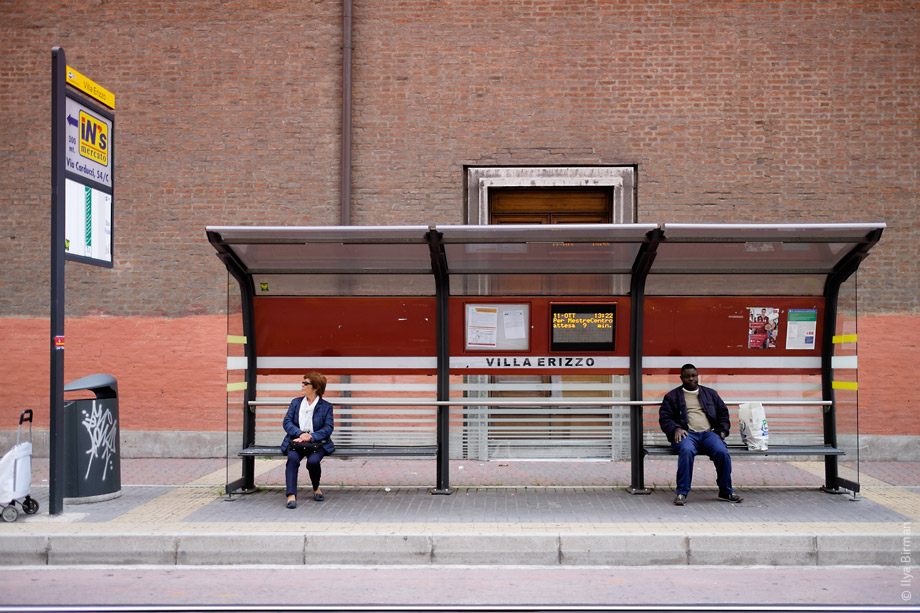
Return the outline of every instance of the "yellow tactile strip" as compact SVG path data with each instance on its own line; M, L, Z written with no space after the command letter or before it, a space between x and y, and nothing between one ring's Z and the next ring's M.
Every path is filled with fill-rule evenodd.
M916 521L920 521L920 495L904 488L892 485L878 479L859 473L847 467L839 466L838 471L839 476L852 481L859 481L861 488L860 495L887 508ZM818 476L824 476L824 462L790 462L790 464Z
M155 524L158 528L164 523L179 522L222 496L223 492L226 469L220 469L197 479L182 487L175 489L115 518L105 525L117 528L125 524ZM271 460L257 463L256 477L275 468L284 460ZM230 468L238 473L240 462Z

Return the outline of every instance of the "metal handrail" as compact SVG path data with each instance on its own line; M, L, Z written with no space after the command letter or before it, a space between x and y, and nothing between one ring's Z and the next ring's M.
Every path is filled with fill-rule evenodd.
M444 401L421 399L382 399L347 397L340 398L324 398L331 403L340 405L379 406L476 406L489 405L512 406L531 406L536 405L552 407L557 406L656 406L661 404L661 400L648 400L638 401L606 399L588 400L531 398L502 398L498 397L468 398ZM726 405L736 406L742 403L755 402L771 406L832 406L834 401L826 400L723 400ZM247 402L250 407L269 406L288 406L291 401L260 401L256 400Z

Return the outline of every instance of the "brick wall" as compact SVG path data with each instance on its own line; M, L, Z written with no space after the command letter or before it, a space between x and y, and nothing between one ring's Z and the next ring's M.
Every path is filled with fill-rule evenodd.
M332 2L118 2L2 2L0 6L0 102L4 119L0 187L8 229L0 238L0 256L14 264L3 273L3 282L16 290L0 292L0 315L36 315L47 313L50 155L50 49L57 44L66 50L68 63L116 95L114 271L70 264L67 268L67 315L176 316L219 312L225 303L225 273L203 233L206 224L326 224L338 222L341 29L340 4Z
M915 2L640 2L504 0L357 0L354 7L354 224L463 223L463 165L638 165L638 221L827 222L885 221L890 227L859 273L862 314L920 316L920 230L917 213L920 160L920 6ZM134 318L195 319L224 313L226 274L203 235L207 224L339 224L341 1L35 2L0 0L0 260L0 318L40 321L48 316L50 160L50 49L60 44L72 66L116 94L114 270L67 264L67 316L73 318L109 317L110 329L129 329ZM14 381L24 362L11 354L22 349L6 338L1 359ZM48 366L46 337L29 354L30 363ZM175 339L150 339L155 354L168 356ZM917 344L893 328L900 341L900 351L915 355ZM202 351L187 364L218 363L224 359ZM907 380L885 383L909 398Z
M872 312L916 312L920 234L917 222L920 95L920 7L914 2L588 2L392 0L354 3L354 224L461 223L463 165L639 164L639 221L885 221L891 226L863 270ZM0 105L3 115L1 194L7 230L0 239L8 291L0 292L0 315L41 315L47 311L50 48L64 46L69 63L116 94L116 166L115 271L68 266L68 314L156 315L169 317L218 312L222 305L221 266L202 237L205 224L333 224L339 221L341 2L265 2L23 3L0 1Z

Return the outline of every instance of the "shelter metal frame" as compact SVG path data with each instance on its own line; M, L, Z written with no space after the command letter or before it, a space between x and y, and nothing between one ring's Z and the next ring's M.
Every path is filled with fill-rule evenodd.
M437 407L437 452L435 493L449 493L449 406L468 403L449 398L450 357L449 308L452 278L476 279L498 275L607 275L628 279L628 291L618 294L631 297L629 359L630 400L609 403L630 406L631 492L645 493L642 406L658 403L642 400L644 305L648 280L656 275L717 277L722 284L753 275L770 275L809 280L797 295L824 297L821 357L821 379L825 446L837 447L832 362L839 290L881 238L885 223L789 224L608 224L461 226L208 226L206 236L241 289L243 333L251 340L246 345L246 387L243 406L243 448L254 443L255 435L256 381L259 367L255 347L254 303L256 279L265 276L299 277L365 275L432 275L436 303L437 401L425 403ZM838 476L836 455L825 455L825 489L859 488ZM254 457L243 457L242 478L228 485L228 491L254 488ZM739 245L799 245L794 249L739 254ZM548 258L547 245L574 245L572 257ZM515 254L475 246L523 245ZM478 398L468 404L489 404ZM546 400L534 399L530 403L547 404Z

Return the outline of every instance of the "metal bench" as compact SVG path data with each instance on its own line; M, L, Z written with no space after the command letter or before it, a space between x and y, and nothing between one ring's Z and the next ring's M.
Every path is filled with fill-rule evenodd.
M770 432L770 442L766 450L750 450L745 445L735 444L726 444L730 455L745 458L752 458L768 456L803 456L826 457L846 455L844 451L825 440L824 413L832 404L827 401L797 401L766 400L760 401L766 407L772 407L767 416ZM651 420L645 421L642 451L643 456L676 456L677 452L672 448L661 431L657 429L657 412L655 422L651 424ZM859 492L859 484L837 478L846 488L855 492ZM728 407L736 407L745 400L732 401L725 400ZM737 415L732 421L737 425ZM816 407L823 410L815 411Z
M337 449L330 457L343 458L381 457L394 458L436 458L438 449L435 440L435 408L428 406L406 406L397 399L382 400L378 398L364 399L348 397L331 399L335 407L336 428L332 437ZM250 410L256 413L255 442L237 452L239 457L266 457L281 456L280 445L270 445L265 443L281 440L285 435L280 425L290 401L282 399L265 399L249 402ZM393 441L383 445L380 440Z

